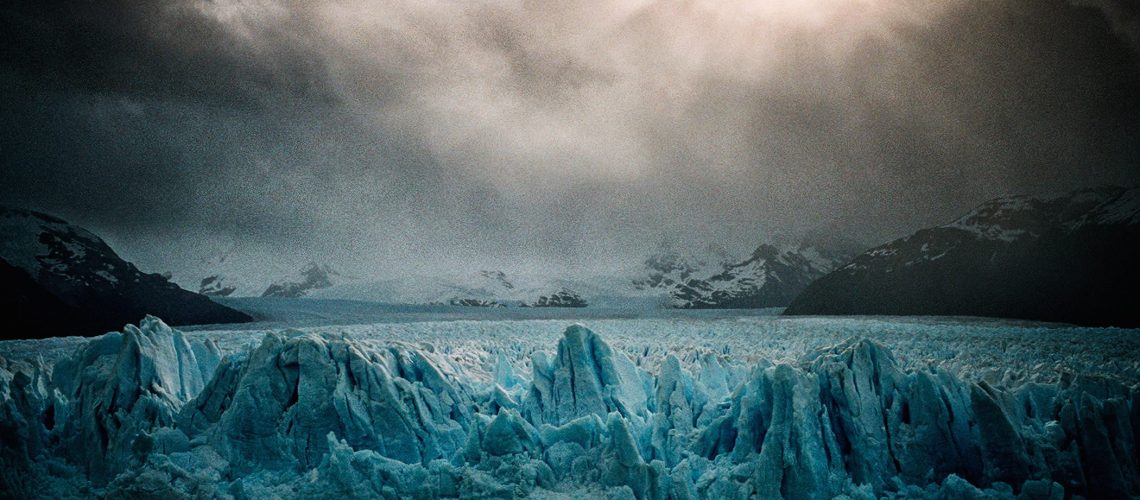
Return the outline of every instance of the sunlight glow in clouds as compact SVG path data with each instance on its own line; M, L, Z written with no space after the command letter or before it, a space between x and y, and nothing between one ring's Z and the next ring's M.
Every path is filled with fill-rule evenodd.
M106 3L18 4L5 13L13 67L0 75L0 113L19 128L0 133L0 160L14 167L0 173L0 193L15 203L50 212L104 233L125 255L159 271L166 261L202 258L198 249L241 241L260 253L316 255L376 275L410 267L456 269L637 264L664 237L684 248L716 243L743 254L762 242L824 228L874 242L944 221L993 196L1135 182L1140 154L1140 79L1135 51L1136 16L1119 0L360 0L170 0L155 3L118 0Z
M926 22L954 2L939 2L930 6L861 0L639 1L495 1L473 2L396 0L283 4L238 1L209 3L209 12L256 48L259 31L270 38L294 35L316 55L343 100L362 117L388 129L413 130L445 164L475 176L510 184L558 186L586 179L627 179L657 173L656 140L697 105L710 79L744 85L764 84L785 77L786 66L796 66L804 55L829 58L839 63L866 37L889 37L895 27ZM716 145L707 151L686 150L695 169L735 165L743 155L718 139L742 124L745 109L723 110L711 117L698 143Z

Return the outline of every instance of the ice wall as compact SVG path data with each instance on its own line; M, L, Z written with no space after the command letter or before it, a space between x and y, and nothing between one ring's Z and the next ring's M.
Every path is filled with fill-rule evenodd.
M488 379L473 376L432 348L291 331L269 334L249 349L221 358L215 345L190 340L150 316L137 326L92 340L80 351L56 363L0 360L0 497L64 496L265 498L270 497L516 497L534 494L648 499L893 497L966 498L1117 498L1140 494L1138 390L1110 378L1066 375L1056 384L1025 383L1013 389L965 382L940 368L904 369L885 346L860 338L804 355L798 362L741 367L715 353L704 353L685 363L670 354L654 364L631 359L581 324L568 327L553 353L535 353L527 375L499 356ZM653 374L638 366L659 367Z

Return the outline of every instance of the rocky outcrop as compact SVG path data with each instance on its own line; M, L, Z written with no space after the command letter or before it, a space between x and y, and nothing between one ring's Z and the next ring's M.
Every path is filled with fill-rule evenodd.
M448 301L448 305L466 307L476 307L499 308L507 307L505 305L499 302L492 300L473 298L453 298Z
M230 296L237 290L236 286L228 284L225 280L223 276L215 275L204 277L200 282L198 292L203 295L209 296L224 297Z
M539 296L534 302L525 305L531 307L550 307L577 308L586 307L590 304L578 294L571 290L563 289L552 294Z

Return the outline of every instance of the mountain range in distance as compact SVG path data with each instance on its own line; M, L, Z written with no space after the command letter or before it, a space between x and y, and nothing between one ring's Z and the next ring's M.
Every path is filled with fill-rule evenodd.
M309 263L291 277L257 279L259 273L205 270L177 275L173 278L191 290L197 283L199 293L220 297L305 297L402 304L423 304L477 307L575 307L646 308L667 307L688 309L785 307L810 282L845 262L859 249L851 245L840 248L803 244L781 248L762 243L747 258L736 260L712 244L701 253L682 254L667 247L645 260L642 265L622 273L607 275L560 276L553 273L509 274L499 269L437 275L425 275L376 280L354 278L327 265ZM223 256L213 261L220 264L232 261L232 257Z
M233 250L165 275L146 273L122 259L97 235L49 215L15 208L0 208L0 295L9 327L37 330L23 336L43 337L70 333L92 334L117 329L150 313L176 325L251 321L250 316L210 300L206 296L339 299L398 304L428 304L479 307L563 307L720 309L743 308L783 308L786 315L940 315L997 317L1105 326L1140 326L1140 228L1140 188L1103 187L1043 197L1009 196L991 200L953 221L860 252L856 244L840 241L779 246L763 243L744 259L735 259L713 244L693 254L664 248L628 272L601 276L516 275L497 270L373 280L359 278L325 263L309 262L293 270L265 266L254 257Z

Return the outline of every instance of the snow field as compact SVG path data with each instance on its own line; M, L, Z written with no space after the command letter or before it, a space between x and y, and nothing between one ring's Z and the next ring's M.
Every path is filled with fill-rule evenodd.
M760 360L794 364L807 354L855 338L867 338L889 347L904 369L937 367L969 381L983 380L1010 386L1031 382L1056 383L1065 372L1108 376L1129 384L1140 383L1140 335L1131 329L1089 328L974 318L854 318L742 316L738 317L605 319L601 318L496 321L486 320L433 321L296 328L301 332L348 336L359 342L375 345L393 342L426 347L443 353L476 380L485 380L501 352L518 373L529 374L529 356L536 351L552 351L568 324L580 323L603 336L609 344L622 351L640 367L655 373L667 354L675 354L687 369L700 354L711 353L748 367ZM187 332L188 338L215 341L223 352L236 352L257 341L271 330L220 330Z

